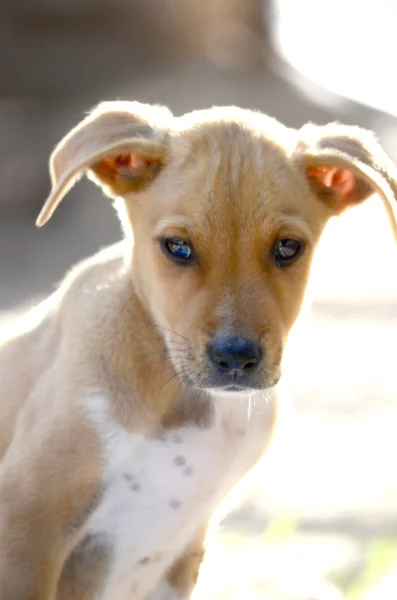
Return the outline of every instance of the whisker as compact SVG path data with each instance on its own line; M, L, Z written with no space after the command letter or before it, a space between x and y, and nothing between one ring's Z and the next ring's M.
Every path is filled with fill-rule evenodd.
M140 358L145 358L149 356L162 353L162 354L166 355L170 355L171 353L169 349L165 348L161 348L161 349L151 351L140 355ZM178 353L182 353L186 352L186 348L175 348L170 350L172 350L172 352Z
M176 335L186 341L188 341L186 337L179 333L167 328L156 324L155 327L159 328L170 333L174 335Z
M160 344L164 344L165 343L163 338L159 335L158 337L146 337L140 338L141 343L142 342L156 342ZM171 340L167 340L167 344L176 344L178 345L185 344L185 342L181 340L177 340L169 339ZM134 331L132 331L132 333L137 333Z
M152 321L145 319L140 318L140 327L135 327L130 333L138 333L147 326L151 327L158 330L160 329L168 332L181 338L185 341L187 341L187 338L177 332L162 326ZM171 340L175 343L184 343L180 340ZM155 340L158 339L154 336L146 339L150 340L151 339ZM159 333L159 340L161 337Z
M180 391L182 387L182 382L180 381L178 385L174 394L173 394L171 398L171 402L172 402L177 399L176 398L177 395Z
M169 377L166 380L160 387L157 391L156 394L157 394L163 389L165 385L174 379L179 377L181 378L188 375L188 370L186 366L184 365L180 365L176 367L174 367L174 374ZM181 369L182 366L182 371Z
M153 365L157 365L159 364L167 358L170 358L168 357L159 357L153 361L152 362L151 364ZM193 358L185 357L185 360L188 362L194 362L194 360ZM178 359L180 357L178 356L179 357L174 357L174 359Z
M195 323L195 322L188 320L188 322L192 324L194 326L200 330L204 333L210 336L211 336L211 334L208 330L204 329L200 326Z
M188 349L181 349L173 349L169 350L165 349L157 351L148 352L143 354L139 357L141 360L150 359L150 357L154 357L158 356L159 360L167 358L174 359L182 359L190 361L194 361L195 359L190 353Z
M174 379L178 377L178 374L175 372L172 376L166 379L164 383L160 386L156 392L157 395L162 389L163 389L165 385Z

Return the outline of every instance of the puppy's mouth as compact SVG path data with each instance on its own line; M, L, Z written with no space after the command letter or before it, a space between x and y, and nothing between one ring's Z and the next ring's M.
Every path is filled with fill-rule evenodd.
M250 391L251 389L244 386L242 386L235 384L230 384L232 385L228 385L222 388L224 392L225 391L230 392L235 392Z
M244 376L239 379L231 381L222 376L218 376L213 374L209 375L204 367L199 373L187 373L186 370L180 378L185 385L200 390L204 390L212 394L222 393L231 394L248 394L257 391L263 391L276 385L282 375L278 372L272 376L264 374L260 376L258 373L255 377Z
M234 384L232 385L227 385L222 387L218 386L219 387L214 387L206 388L206 390L213 395L220 394L230 394L231 396L241 394L249 394L254 392L260 388L255 388L239 385ZM259 389L264 389L263 387Z
M212 393L223 392L232 394L251 393L257 391L263 391L276 385L280 378L279 373L277 376L271 377L267 377L261 381L250 382L244 383L236 382L228 384L222 384L211 382L205 386L200 386L205 388Z
M233 337L225 342L221 339L223 345L221 354L210 345L200 357L195 357L190 348L168 348L169 357L174 367L177 378L187 387L213 393L240 394L247 394L257 391L265 390L276 385L280 377L280 370L277 364L268 365L263 357L265 353L263 349L252 344L250 340Z

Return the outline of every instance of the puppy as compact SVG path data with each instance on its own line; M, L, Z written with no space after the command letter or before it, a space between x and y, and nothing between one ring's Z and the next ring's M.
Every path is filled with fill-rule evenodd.
M213 108L176 118L165 108L130 101L101 104L60 142L51 158L52 191L37 220L43 226L75 182L85 173L115 201L124 232L123 241L75 267L52 296L6 330L0 345L0 600L186 600L191 596L198 574L206 528L217 506L263 455L273 435L278 413L277 388L282 357L288 334L299 313L315 248L328 219L362 202L375 191L381 195L396 234L395 201L397 190L397 170L370 132L336 124L289 129L263 114L235 108Z

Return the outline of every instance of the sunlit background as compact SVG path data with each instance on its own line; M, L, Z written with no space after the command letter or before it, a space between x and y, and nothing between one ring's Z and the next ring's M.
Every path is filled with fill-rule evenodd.
M394 0L273 0L2 0L0 11L0 229L0 307L4 312L49 292L74 262L119 237L119 226L107 199L87 182L81 183L67 198L45 229L36 231L33 221L49 189L47 166L48 155L60 137L100 100L125 99L168 104L175 114L215 104L235 104L264 111L292 126L338 120L374 129L391 157L397 160L397 90L395 79L397 4ZM292 398L295 413L289 413L274 449L249 480L244 493L218 531L202 573L196 600L391 600L397 597L397 349L397 253L380 200L374 196L365 206L355 209L328 227L314 264L312 283L312 310L295 332L288 356L288 374L285 381Z

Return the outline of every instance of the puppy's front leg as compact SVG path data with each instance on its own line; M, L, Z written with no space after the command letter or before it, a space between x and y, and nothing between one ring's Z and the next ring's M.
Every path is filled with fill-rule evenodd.
M205 555L204 542L205 532L202 532L187 549L176 561L171 567L159 584L156 590L151 594L147 600L189 600L196 584L198 578L200 566Z
M100 446L99 441L80 410L65 399L54 400L54 396L44 404L32 399L22 409L12 441L0 465L0 600L54 600L58 581L65 560L79 540L81 528L94 504L99 489L100 473Z

